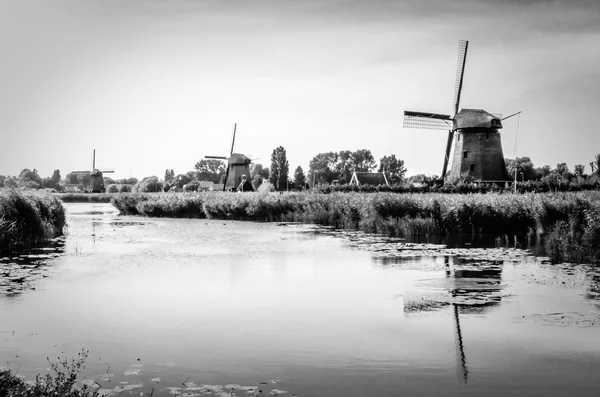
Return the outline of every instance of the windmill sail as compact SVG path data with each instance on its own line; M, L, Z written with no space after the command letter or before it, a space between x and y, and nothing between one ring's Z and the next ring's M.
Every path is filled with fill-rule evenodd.
M449 115L412 111L404 111L404 118L403 127L406 128L434 129L439 130L447 130L452 128L452 120Z
M464 73L465 66L468 47L468 41L460 40L459 43L458 62L457 67L454 98L453 104L454 114L457 114L459 110L460 98L462 89Z

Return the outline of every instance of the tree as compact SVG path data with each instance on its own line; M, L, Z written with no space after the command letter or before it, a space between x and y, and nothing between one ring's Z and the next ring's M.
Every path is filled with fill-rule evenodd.
M224 177L227 170L227 164L221 160L211 159L204 159L197 162L194 167L197 172L196 177L200 180L212 181L214 183L218 183Z
M309 163L308 181L312 186L314 181L315 184L324 183L330 183L334 180L339 179L336 169L337 158L338 154L333 152L318 153Z
M289 171L289 163L286 156L286 151L283 146L279 146L273 150L271 157L271 164L270 171L269 180L276 190L285 190L287 187L287 183Z
M31 170L29 169L23 169L19 175L19 186L34 189L40 189L43 185L43 181L36 169Z
M168 169L165 170L164 182L167 183L171 183L175 176L173 169L170 170Z
M384 172L390 184L398 184L402 182L407 171L404 165L404 161L396 158L395 154L391 154L393 155L381 157L378 172Z
M346 184L350 182L352 175L355 170L355 166L354 161L353 152L346 150L345 151L341 151L336 154L335 167L335 174L334 180L337 180L341 184Z
M4 180L4 187L9 188L17 188L18 186L18 182L15 177L9 177Z
M547 176L551 173L551 169L549 165L544 165L546 166L535 168L534 170L536 177L537 180L540 180Z
M352 153L351 159L351 163L353 167L353 171L358 172L372 172L376 167L376 163L374 158L370 150L366 149L360 149Z
M600 175L600 154L596 154L595 157L594 161L590 162L590 165L592 174L596 174Z
M572 176L571 172L570 172L566 163L558 163L554 172L559 175L562 179L567 180L571 180Z
M132 190L135 192L163 192L163 183L155 176L150 176L144 178L134 186Z
M585 166L581 164L579 164L574 166L574 174L578 177L580 178L584 177L585 170Z
M262 164L258 163L253 163L251 166L250 171L250 175L253 180L257 175L263 178L263 179L268 178L269 178L269 169L268 167L264 167Z
M0 175L0 188L4 187L4 185L6 178L4 175Z
M296 187L300 189L304 189L306 185L306 177L303 170L301 166L299 166L295 169L294 176L294 183Z
M510 179L513 179L515 176L515 170L517 173L517 180L536 180L536 172L534 168L534 165L529 157L518 157L515 159L505 159L506 168Z
M257 191L258 187L262 185L264 178L258 174L254 176L251 181L254 191Z
M172 182L172 184L176 186L182 190L183 186L191 182L192 178L187 174L180 174L176 176Z
M46 183L50 186L47 187L53 188L57 190L60 190L60 186L61 176L60 172L57 168L53 173L51 177L50 178L49 177L50 181Z

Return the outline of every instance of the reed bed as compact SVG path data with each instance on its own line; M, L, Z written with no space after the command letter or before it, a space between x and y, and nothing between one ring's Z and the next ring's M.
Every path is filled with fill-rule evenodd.
M200 192L196 193L179 193L149 194L139 193L115 195L112 200L113 205L123 214L169 217L206 218L263 221L286 221L319 224L374 233L382 233L399 237L455 234L460 233L480 234L489 233L499 236L526 235L547 236L554 246L560 242L562 257L567 259L589 257L586 253L595 252L594 257L600 259L600 253L593 248L600 243L600 192L578 192L517 194L495 193L480 194L406 193L338 193L322 194L300 193L248 193ZM565 239L563 233L568 233L571 239Z
M11 189L13 190L0 190L0 251L14 251L28 248L61 234L66 223L65 211L60 199L49 193Z
M114 193L56 193L55 195L59 198L64 202L73 203L86 203L90 202L109 203L114 195Z

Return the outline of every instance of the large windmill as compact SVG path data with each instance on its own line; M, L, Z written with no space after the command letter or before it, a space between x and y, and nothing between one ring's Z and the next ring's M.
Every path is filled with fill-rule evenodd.
M481 109L459 109L468 45L468 41L460 40L459 45L458 61L453 106L454 116L442 114L411 111L404 111L404 127L443 130L448 131L448 135L442 172L442 179L449 180L457 179L467 175L473 178L477 182L505 183L508 179L499 131L502 127L501 121L511 116L502 119L496 115Z
M208 159L212 159L227 160L228 163L223 187L223 191L234 191L239 190L243 192L246 191L253 191L252 185L250 181L250 171L249 166L252 161L250 158L242 154L236 153L233 152L234 148L237 123L234 124L233 134L230 153L229 157L221 156L204 156Z

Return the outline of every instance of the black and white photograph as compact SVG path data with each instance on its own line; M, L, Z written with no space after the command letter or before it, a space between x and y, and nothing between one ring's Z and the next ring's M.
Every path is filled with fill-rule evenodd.
M0 397L415 397L598 396L600 392L600 138L594 118L600 114L600 0L0 0Z

